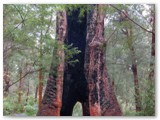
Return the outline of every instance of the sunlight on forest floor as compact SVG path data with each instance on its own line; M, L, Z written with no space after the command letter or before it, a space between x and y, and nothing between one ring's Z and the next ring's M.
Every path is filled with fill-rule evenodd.
M73 110L72 116L82 116L82 106L80 102L77 102L74 107Z

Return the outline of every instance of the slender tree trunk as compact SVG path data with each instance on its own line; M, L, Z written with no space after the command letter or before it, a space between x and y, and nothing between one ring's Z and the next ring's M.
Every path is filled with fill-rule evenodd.
M126 92L127 92L126 96L125 100L126 98L126 111L128 108L128 98L127 98L129 91L129 81L130 80L126 79Z
M135 103L137 113L139 111L141 111L141 100L140 95L139 84L138 75L137 64L136 55L133 43L134 39L133 41L133 34L132 25L130 21L127 21L127 18L126 20L127 22L128 28L124 30L122 28L122 32L124 33L125 36L126 34L128 47L129 48L131 55L131 60L132 64L131 62L133 77L134 81L135 97ZM125 11L126 13L127 16L127 11Z
M106 64L106 56L105 52L106 50L106 46L104 36L104 19L105 15L103 12L103 5L95 5L91 11L88 15L87 26L88 24L87 31L87 38L86 42L87 42L86 46L85 65L85 75L88 82L89 94L89 107L90 115L93 116L101 116L122 115L119 104L118 104L114 91L111 81L107 73Z
M39 77L38 90L38 100L39 110L41 110L41 106L42 98L42 83L43 75L42 77L43 72L42 74L42 69L40 69L39 72Z
M39 42L40 42L39 48L39 52L40 56L39 55L40 61L40 63L39 68L40 68L39 72L39 76L37 77L39 77L38 86L38 103L39 109L41 112L42 103L42 99L43 85L43 68L42 64L43 50L43 31L41 28L40 38ZM43 15L39 15L42 16L40 18L42 22L43 25L44 23L44 16Z
M155 15L154 11L155 11L155 7L154 5L154 10L152 12L153 13L152 18L152 35L151 48L151 57L150 68L149 79L151 82L152 84L154 81L154 68L155 64L154 66L155 58Z
M150 65L150 69L148 78L149 82L148 81L147 92L146 90L147 94L147 99L149 99L149 101L147 102L152 103L152 105L147 103L146 107L145 107L144 111L148 111L149 108L152 112L150 114L154 115L155 113L155 5L153 5L153 10L151 12L151 21L150 21L152 25L152 31L151 46L151 54Z
M27 96L26 101L27 102L28 102L28 98L30 90L29 87L30 89L29 81L28 79L28 86L26 96Z
M57 54L59 59L59 62L57 66L55 67L54 63L55 63L54 59L53 60L51 66L49 77L46 88L42 102L42 105L40 110L39 108L37 115L42 116L60 116L60 111L62 106L62 102L63 84L64 66L64 51L62 48L63 43L66 38L66 33L67 25L66 12L64 11L57 13L57 24L56 33L56 37L58 44ZM53 53L53 59L54 57L54 55Z
M38 86L37 84L35 91L35 102L37 102L37 98L38 90Z
M137 113L139 111L141 111L141 101L139 87L138 74L137 70L137 66L135 52L134 48L132 46L131 50L132 58L132 69L134 80L135 95L135 99L136 109Z
M131 56L132 66L132 70L134 81L135 96L135 101L136 109L137 113L139 111L141 111L141 100L140 96L139 83L138 76L137 63L135 50L133 44L133 35L132 28L132 24L129 22L128 24L130 25L127 31L127 35L126 33L127 37L128 41L127 41L129 49L130 49Z
M4 96L7 96L9 92L10 81L10 77L8 67L8 65L4 65L4 74L3 72L4 76L3 74L4 86L4 92L3 90Z
M22 71L21 68L19 72L20 78L18 91L18 103L21 103L22 90Z

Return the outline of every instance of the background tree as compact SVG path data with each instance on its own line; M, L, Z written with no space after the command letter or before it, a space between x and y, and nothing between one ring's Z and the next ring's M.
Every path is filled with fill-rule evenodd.
M154 99L151 98L149 94L154 94L154 89L153 85L152 88L148 87L147 89L147 87L150 83L146 82L148 81L149 68L150 60L155 61L150 59L150 54L151 46L150 41L152 34L152 29L151 25L149 21L151 9L152 9L152 5L110 5L110 14L107 14L108 17L107 28L109 27L110 31L106 31L106 34L111 34L113 30L114 34L113 36L112 34L112 42L111 39L107 42L107 64L109 68L108 70L111 77L114 81L116 94L120 103L122 110L126 112L127 116L129 114L134 114L134 112L130 113L130 110L134 111L136 106L135 101L133 101L135 95L134 90L134 85L132 81L133 79L131 72L132 72L132 57L130 53L131 53L129 49L127 40L126 39L126 35L128 31L126 29L131 25L132 25L132 29L133 39L130 45L134 46L135 55L138 72L139 83L139 87L142 111L137 113L137 115L155 114L154 113L154 103ZM152 100L147 102L150 103L151 108L147 110L145 109L147 105L146 100ZM119 19L121 18L120 13L124 14L125 19ZM127 11L127 17L125 16L125 12L123 11ZM149 90L151 92L145 92Z

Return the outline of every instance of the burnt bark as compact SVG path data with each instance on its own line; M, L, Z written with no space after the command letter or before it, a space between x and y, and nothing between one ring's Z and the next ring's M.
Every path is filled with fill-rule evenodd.
M42 102L41 108L38 112L37 115L42 116L60 116L60 112L62 105L62 99L63 87L63 83L64 65L64 51L62 48L63 43L64 45L64 41L66 38L66 31L67 25L66 16L66 12L64 11L57 13L57 21L56 36L57 42L59 47L58 48L56 52L59 57L59 62L55 67L54 62L55 64L54 57L54 53L53 55L53 59L50 70L49 77L46 88Z
M104 19L105 15L103 11L103 5L95 5L88 15L87 22L87 34L86 43L85 62L85 75L88 82L89 94L89 111L91 116L101 116L122 115L119 104L118 104L114 91L111 81L108 74L107 75L106 62L106 53L105 55L106 48L104 36Z
M58 19L57 20L57 40L59 44L64 44L64 41L66 38L65 44L69 45L73 43L73 47L77 47L81 52L81 53L73 56L72 60L78 59L79 61L74 66L70 65L67 61L64 61L64 51L61 49L57 49L56 55L61 58L60 62L55 68L55 62L53 61L52 63L48 81L44 96L42 102L42 106L41 110L39 110L37 115L56 116L71 116L72 114L73 108L77 101L81 102L84 116L91 116L98 115L96 116L111 115L120 115L122 114L118 103L116 98L112 84L107 73L106 65L105 52L106 49L104 37L104 15L103 10L101 5L95 5L92 10L81 18L79 18L80 9L71 11L72 15L66 15L66 12L61 12L57 14ZM66 36L66 31L68 32L67 37ZM88 20L86 19L88 15Z
M72 112L75 104L77 103L75 102L81 102L83 109L83 114L84 116L88 116L89 115L88 106L88 98L87 86L87 82L85 78L84 71L84 56L85 52L86 36L86 14L85 12L83 17L79 17L80 9L75 9L77 10L69 11L67 12L71 12L71 15L67 15L67 25L68 23L67 32L68 32L67 36L67 40L65 43L68 45L73 44L73 47L77 47L81 52L81 53L75 55L69 60L75 60L75 59L80 60L73 65L75 66L70 65L66 60L65 62L65 67L64 80L62 106L61 112L61 116L72 116Z

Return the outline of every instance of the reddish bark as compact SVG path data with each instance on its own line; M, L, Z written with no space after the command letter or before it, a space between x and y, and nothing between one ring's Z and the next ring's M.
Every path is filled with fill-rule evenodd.
M101 10L102 5L96 5L95 9L88 14L87 40L83 42L75 41L68 37L69 38L69 42L73 43L75 42L75 46L81 43L79 48L83 49L82 50L82 54L79 56L83 56L85 54L85 59L84 63L82 58L81 61L80 63L75 65L80 65L79 68L70 66L65 69L68 70L64 76L65 80L63 81L64 67L64 54L63 50L58 48L57 55L61 58L60 62L58 66L54 67L54 62L52 62L51 69L45 92L42 103L42 109L38 111L38 115L55 116L59 116L61 110L61 115L72 115L72 112L74 105L78 99L82 103L83 111L83 115L99 116L108 115L120 115L122 114L116 98L112 84L107 74L106 66L105 61L105 50L104 29L104 16L102 8ZM56 16L58 17L57 22L57 40L59 44L63 44L64 40L66 37L66 30L67 26L66 19L66 12L61 12ZM73 70L77 70L83 74L85 73L84 77L81 76L79 80L77 72L73 72ZM76 25L82 28L85 26L77 23L70 23L72 27L76 27ZM72 33L77 32L73 36L75 40L75 35L84 33L81 31L75 31ZM83 71L83 67L80 67L85 63L85 72ZM62 105L62 92L63 94L63 108ZM85 45L86 41L87 43L86 50ZM86 52L84 54L83 46ZM64 87L62 82L65 82ZM77 79L80 82L76 82ZM73 84L69 83L73 82ZM88 84L88 88L86 87ZM74 88L72 89L68 87ZM63 93L63 89L65 90ZM85 91L82 93L80 92ZM84 80L87 79L87 81ZM88 94L89 91L89 96Z
M58 48L57 53L57 54L59 57L59 63L56 68L55 66L54 68L54 62L52 63L50 71L49 77L46 88L44 96L42 101L42 105L40 110L38 111L37 115L42 116L60 116L60 112L62 104L62 99L63 87L63 83L64 65L64 52L62 48ZM57 25L56 38L58 42L59 46L63 44L66 37L66 31L67 25L66 16L66 12L64 11L62 12L58 12L57 15Z
M122 115L119 104L118 104L114 91L112 84L109 77L107 73L106 65L105 52L106 48L104 36L104 19L105 15L103 12L103 5L95 5L94 7L93 5L93 10L89 13L88 18L87 25L88 23L87 34L87 38L86 42L87 42L86 46L85 65L85 72L86 78L88 82L89 94L89 107L90 115L93 116L101 116Z
M82 108L83 116L89 116L90 115L89 110L89 104L88 99L87 101L82 103Z

